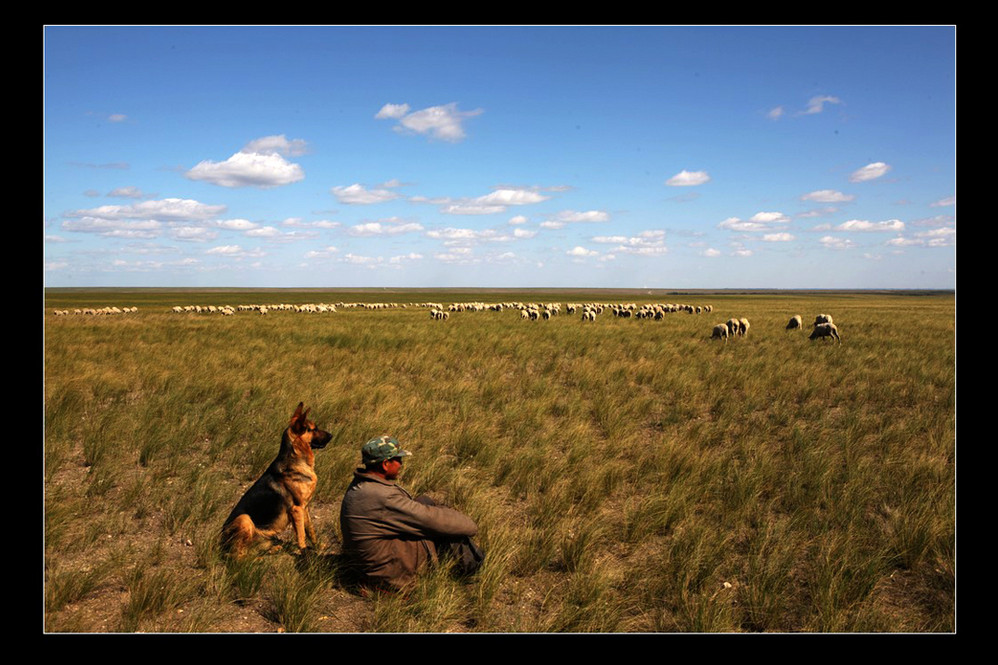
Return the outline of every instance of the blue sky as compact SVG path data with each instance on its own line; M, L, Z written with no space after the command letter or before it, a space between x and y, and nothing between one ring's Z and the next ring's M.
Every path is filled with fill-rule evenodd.
M642 26L266 27L47 26L44 30L44 277L46 286L830 288L953 288L955 284L955 28L951 26L785 27Z

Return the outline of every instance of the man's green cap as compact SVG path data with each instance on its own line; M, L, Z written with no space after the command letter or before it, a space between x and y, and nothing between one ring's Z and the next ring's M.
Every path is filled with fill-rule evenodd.
M365 464L383 461L398 457L408 456L412 453L402 449L398 441L394 438L387 436L381 436L368 441L362 448L362 457Z

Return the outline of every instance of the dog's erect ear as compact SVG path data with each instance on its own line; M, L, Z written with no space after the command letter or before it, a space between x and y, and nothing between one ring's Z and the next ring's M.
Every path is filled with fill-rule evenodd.
M290 426L294 429L302 423L304 422L304 418L306 411L303 412L304 403L300 401L294 413L291 418L290 422Z

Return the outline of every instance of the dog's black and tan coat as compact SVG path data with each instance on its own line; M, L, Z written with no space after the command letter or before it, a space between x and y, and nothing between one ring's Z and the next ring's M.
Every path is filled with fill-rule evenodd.
M305 550L308 544L318 545L308 508L317 485L317 477L314 470L314 450L323 448L331 439L331 434L320 429L307 418L308 411L300 402L283 434L279 454L263 474L246 492L233 509L222 527L221 542L223 551L235 558L241 558L265 545L273 549L281 547L276 537L289 527L293 527L299 549Z

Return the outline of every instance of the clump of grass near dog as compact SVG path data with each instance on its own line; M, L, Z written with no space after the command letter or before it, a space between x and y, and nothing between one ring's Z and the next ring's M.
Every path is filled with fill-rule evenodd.
M325 575L316 573L319 569L314 567L309 574L304 574L294 565L296 556L290 561L286 558L275 563L264 580L260 594L265 602L263 612L264 616L280 626L287 632L300 633L317 631L319 627L317 623L324 600L324 594L328 592L333 580Z

